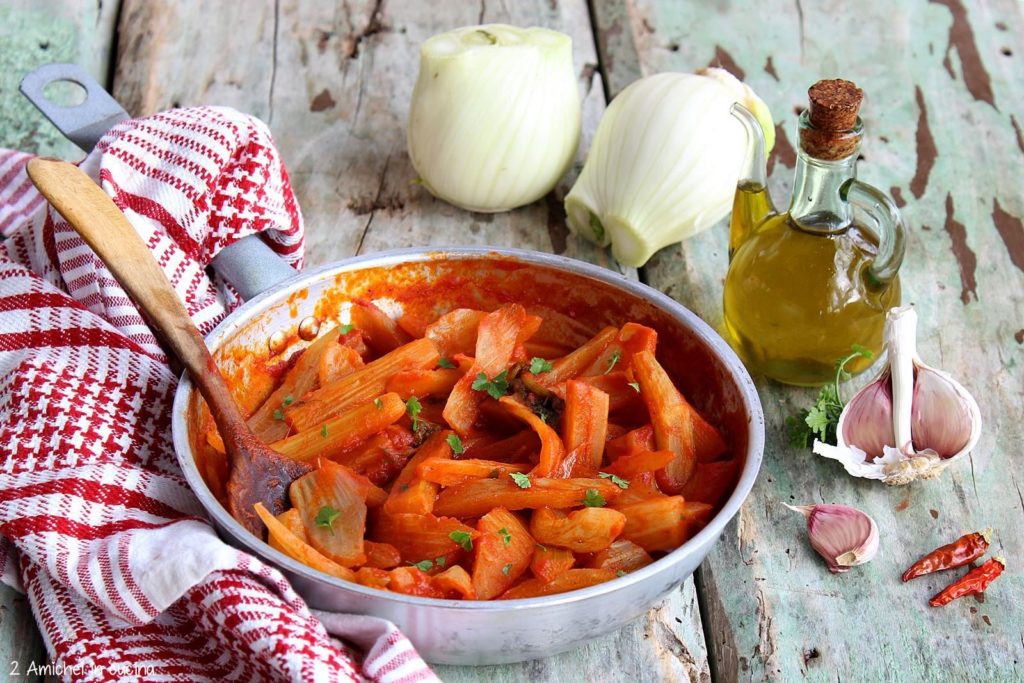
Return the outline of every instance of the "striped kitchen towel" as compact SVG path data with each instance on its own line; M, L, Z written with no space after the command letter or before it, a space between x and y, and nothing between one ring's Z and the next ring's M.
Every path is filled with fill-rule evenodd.
M0 480L0 576L26 593L51 657L48 670L67 680L296 681L432 681L437 679L394 625L373 617L330 615L318 620L277 570L219 541L178 469L171 442L170 417L176 378L140 313L98 259L60 216L48 208L25 175L26 154L0 150L0 331L0 436L4 457ZM297 267L302 264L302 219L282 164L264 124L230 109L205 107L176 110L120 124L104 137L81 165L111 196L147 242L204 335L239 301L228 286L209 277L205 268L220 249L239 238L259 231L277 253Z

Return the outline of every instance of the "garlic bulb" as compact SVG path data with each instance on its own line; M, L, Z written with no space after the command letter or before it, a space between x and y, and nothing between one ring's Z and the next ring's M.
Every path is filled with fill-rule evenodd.
M615 259L629 266L642 266L658 249L689 237L713 225L729 212L747 147L746 134L740 122L729 111L737 101L752 111L762 123L768 151L775 139L769 110L750 88L724 70L711 68L701 74L661 73L635 81L612 100L599 125L580 176L565 200L569 230L607 247L610 242Z
M837 426L837 446L815 440L813 453L840 461L850 475L879 480L891 485L902 485L918 479L936 477L950 464L966 456L980 438L981 418L977 402L965 388L948 374L924 364L916 354L916 314L910 306L890 309L886 319L885 342L888 353L888 363L873 380L856 394L844 408Z
M801 513L806 517L809 537L812 546L826 561L830 570L834 573L848 572L850 567L866 563L876 556L879 546L879 537L877 525L871 517L858 509L843 505L825 504L810 506L791 506L787 504L787 508Z
M534 201L549 192L567 171L577 150L581 127L581 106L572 60L572 43L568 35L542 28L522 28L493 24L458 29L429 38L420 48L420 70L412 97L407 139L410 159L424 186L435 196L467 210L482 212L505 211Z

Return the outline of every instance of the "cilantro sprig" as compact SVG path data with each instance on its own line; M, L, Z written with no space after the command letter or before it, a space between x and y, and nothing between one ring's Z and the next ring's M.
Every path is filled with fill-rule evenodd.
M493 378L488 378L486 374L482 372L478 374L471 385L472 390L483 391L496 400L508 394L509 385L507 378L507 369Z
M457 530L449 533L449 539L461 547L468 552L473 550L473 543L471 534L467 532Z
M853 344L851 348L851 353L839 359L836 363L835 381L822 387L813 406L787 418L786 423L790 444L796 448L809 448L816 437L825 443L836 444L836 428L845 403L842 399L839 387L840 382L850 379L852 375L846 369L847 364L857 358L871 359L874 355L870 350L858 344Z
M606 501L604 497L600 495L597 489L587 489L583 501L583 505L587 507L602 507L606 505Z

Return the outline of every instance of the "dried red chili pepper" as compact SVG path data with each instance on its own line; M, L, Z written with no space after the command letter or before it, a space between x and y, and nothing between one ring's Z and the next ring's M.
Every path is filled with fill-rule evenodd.
M939 607L947 604L953 600L968 595L983 593L992 581L996 579L1003 571L1005 567L1005 561L1000 556L989 560L979 566L972 569L962 577L948 586L929 601L930 606Z
M932 551L917 561L903 573L902 580L906 582L914 578L930 573L947 569L963 566L984 555L989 546L992 532L992 528L987 528L982 531L966 534L950 544L944 545Z

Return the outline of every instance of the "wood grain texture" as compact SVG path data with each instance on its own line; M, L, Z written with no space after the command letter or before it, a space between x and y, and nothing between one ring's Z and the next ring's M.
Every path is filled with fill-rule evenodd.
M978 399L985 422L983 435L970 460L934 480L896 489L848 477L837 464L787 446L783 419L812 402L816 393L757 380L769 427L765 463L752 495L702 567L699 583L710 640L712 670L720 680L1020 680L1024 674L1024 502L1020 458L1024 344L1024 197L1019 189L1024 163L1020 118L1024 103L1020 61L1024 56L1022 5L1008 0L968 3L952 0L913 3L761 2L755 16L746 4L677 3L666 0L597 1L597 34L614 36L607 49L623 50L604 57L613 94L634 76L666 70L689 71L714 63L741 73L769 105L778 122L779 142L772 157L771 186L778 201L789 195L794 157L795 109L805 106L806 88L820 78L841 76L856 81L868 94L863 114L868 135L858 177L891 192L901 206L910 231L902 279L905 301L915 303L920 317L919 342L922 359L959 377ZM899 573L921 554L966 532L991 525L996 529L993 552L1008 557L1009 569L981 601L966 598L941 609L928 608L927 599L962 572L948 572L902 585ZM684 244L664 249L645 267L646 278L715 325L722 325L721 292L727 265L727 227L724 222ZM836 502L858 506L875 517L882 534L881 553L872 563L840 576L830 575L807 542L802 518L783 508L782 503Z
M482 244L527 248L565 254L621 270L604 252L567 234L561 200L582 164L582 151L575 168L550 197L510 213L487 215L468 213L434 199L417 183L406 153L405 128L410 97L418 69L418 45L431 35L460 26L486 22L541 25L567 32L573 39L584 115L582 150L586 150L605 103L586 3L582 0L432 4L412 0L344 3L287 0L247 3L243 13L233 4L202 0L172 2L126 1L122 14L114 93L133 115L146 115L167 107L209 103L232 106L267 119L284 158L306 220L308 264L319 264L357 254L413 245ZM617 680L621 671L629 671L633 680L706 680L710 677L692 578L664 603L637 622L586 647L547 660L487 668L439 667L439 675L450 680L556 681L580 679Z
M65 139L18 91L19 82L32 69L47 63L68 62L80 65L101 83L107 84L112 41L119 2L112 0L84 3L73 0L5 0L0 6L0 123L0 146L14 149L75 159L83 156L76 146ZM57 88L55 100L62 102L61 95L73 94L73 89L61 90Z

